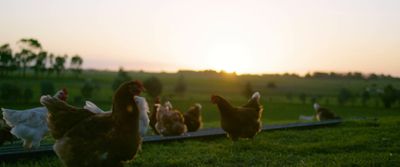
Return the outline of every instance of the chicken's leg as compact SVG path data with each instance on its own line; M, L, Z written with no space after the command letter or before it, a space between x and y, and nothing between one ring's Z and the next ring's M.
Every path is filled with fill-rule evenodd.
M25 140L24 139L23 144L24 149L30 151L32 146L32 140Z

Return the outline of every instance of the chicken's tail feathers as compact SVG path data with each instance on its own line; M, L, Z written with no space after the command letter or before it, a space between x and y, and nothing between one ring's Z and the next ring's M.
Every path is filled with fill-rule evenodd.
M9 119L13 117L14 113L15 113L18 111L16 110L9 109L1 108L2 114L3 115L3 119Z
M2 113L6 112L7 109L3 108L0 108L2 114L5 115Z
M56 97L53 97L49 95L42 95L40 99L40 103L45 106L50 113L54 112L60 109L66 109L63 107L70 107L61 100Z
M259 92L258 91L254 93L253 94L251 98L252 99L254 99L259 100L261 96Z
M196 107L200 109L202 109L202 105L200 103L196 103L195 106Z
M158 108L162 106L159 104L154 104L154 107Z
M19 112L16 110L1 108L2 112L3 119L8 126L12 127L16 126L14 125L19 122L19 121L27 118L27 115L25 114L22 115L17 113L22 113L24 112Z
M164 106L169 108L170 109L174 108L173 107L170 101L166 101L164 104Z
M90 101L85 101L85 106L83 108L88 110L94 113L101 113L105 111L102 110L96 105L92 102Z
M315 110L319 110L320 109L320 105L318 103L314 103L313 107Z
M42 97L41 95L40 102L41 104L45 106L50 105L52 103L53 99L50 95L43 95Z
M1 110L3 114L3 115L9 113L17 111L15 110L3 108L1 108Z

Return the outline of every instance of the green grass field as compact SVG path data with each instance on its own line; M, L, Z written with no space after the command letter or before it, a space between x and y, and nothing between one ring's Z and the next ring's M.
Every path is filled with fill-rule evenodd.
M255 90L261 91L262 96L261 101L264 106L263 120L264 124L278 124L294 122L298 122L299 115L310 115L314 113L310 99L304 104L295 96L300 93L305 93L309 96L321 96L318 100L322 105L331 109L343 118L345 122L336 126L308 129L297 129L262 132L252 140L243 140L233 143L225 137L220 137L209 139L195 139L182 141L158 143L147 143L143 145L143 150L133 161L126 164L126 166L397 166L400 162L400 108L398 103L391 109L384 109L378 99L371 99L366 106L362 106L358 98L351 104L340 106L335 102L338 90L344 87L349 89L355 94L372 84L382 87L389 83L399 89L400 85L399 80L380 80L376 81L354 80L309 79L269 76L211 76L198 73L188 75L184 74L188 89L184 96L176 96L173 90L178 79L178 74L161 73L155 74L139 73L129 73L135 79L143 80L153 75L161 79L164 86L163 97L170 100L175 107L184 111L193 103L198 102L203 105L203 114L204 128L219 126L219 115L216 107L209 102L210 94L219 94L224 96L235 105L240 105L247 100L242 94L242 89L247 81L251 82ZM0 82L9 82L32 87L35 92L34 99L39 99L40 82L44 80L50 80L54 82L57 88L68 87L70 94L70 103L79 106L84 105L71 100L75 96L79 96L81 88L85 79L90 79L99 84L99 88L91 100L98 104L104 109L108 109L111 104L112 91L110 87L116 73L87 71L79 79L71 76L44 78L29 77L24 79L16 77L3 78ZM26 159L8 163L1 162L0 166L22 166L62 166L56 156L50 156L37 159ZM40 105L38 100L27 104L19 103L1 103L0 107L21 109ZM271 89L266 87L266 82L274 81L278 87ZM369 120L351 120L358 117L377 118L377 121ZM293 101L286 97L288 93L293 94Z

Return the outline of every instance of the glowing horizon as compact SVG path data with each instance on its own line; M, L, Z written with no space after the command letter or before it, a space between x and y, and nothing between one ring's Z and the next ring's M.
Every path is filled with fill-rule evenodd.
M0 4L0 45L6 43L15 44L20 38L34 38L39 40L47 51L57 54L80 55L84 58L84 68L117 70L121 66L128 70L161 71L177 71L181 69L200 70L212 69L218 71L235 72L239 74L250 73L258 74L269 73L296 73L301 74L318 71L382 73L400 76L400 1L390 0L367 2L361 0L317 1L307 0L303 1L289 0L274 2L268 2L253 0L223 1L190 1L173 0L168 2L159 0L146 1L142 0L130 1L99 1L95 0L81 1L77 0L65 1L44 0L39 3L33 0L18 1L12 0L2 0Z

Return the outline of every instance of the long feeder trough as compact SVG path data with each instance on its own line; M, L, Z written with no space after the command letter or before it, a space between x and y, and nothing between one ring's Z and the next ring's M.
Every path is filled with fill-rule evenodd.
M54 154L53 147L52 149L53 144L42 144L39 148L28 151L24 150L21 145L11 144L13 145L0 146L0 161L4 161L22 158L27 157L31 158L43 155L50 155ZM178 136L161 136L155 135L147 136L143 137L143 143L173 141L180 140L196 138L206 138L211 137L222 136L226 134L221 128L208 128L193 132L189 132L184 135ZM286 124L268 125L263 126L262 131L269 131L286 129L301 128L311 128L315 127L324 126L336 125L342 123L342 119L336 119L334 120L330 120L318 122L293 123Z

